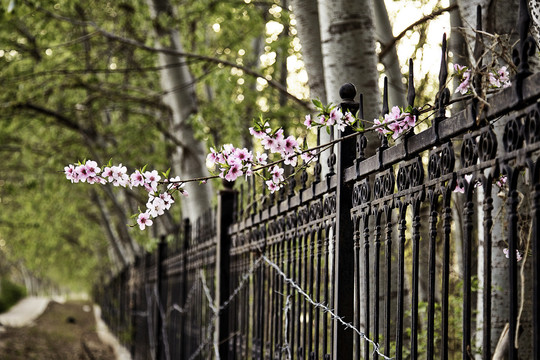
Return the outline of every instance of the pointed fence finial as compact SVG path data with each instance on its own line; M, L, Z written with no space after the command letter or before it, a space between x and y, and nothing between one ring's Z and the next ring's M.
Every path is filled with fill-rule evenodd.
M314 184L320 182L321 178L322 167L320 158L321 158L320 154L317 158L314 168ZM317 128L317 138L316 145L319 146L321 145L321 127Z
M439 75L439 89L436 102L437 110L436 120L440 120L445 118L445 108L448 104L450 99L450 94L449 90L446 86L447 76L448 78L447 49L447 44L446 33L443 33L442 47L441 63Z
M356 142L356 156L358 161L361 161L365 159L365 149L367 146L367 140L364 134L362 133L357 137ZM358 115L359 119L364 119L363 102L363 94L359 94L359 106ZM365 123L361 125L365 126Z
M407 101L407 105L412 108L411 114L414 115L418 122L419 111L414 105L416 95L414 83L414 67L413 60L409 58L409 67L408 84ZM409 130L403 135L406 137L411 137L414 133L414 128Z
M385 75L384 79L383 92L382 117L383 116L389 113L388 96L388 79ZM385 149L389 147L388 140L386 136L381 134L380 133L381 143L380 149Z
M482 9L480 5L478 5L477 8L477 19L476 30L475 45L473 54L478 69L481 67L481 59L483 50L483 40L481 32L482 30Z
M518 67L516 77L516 90L519 99L522 99L522 83L524 78L532 74L529 68L529 57L534 55L535 49L536 48L535 43L532 37L528 35L531 19L529 14L526 0L520 0L519 15L517 24L520 37L519 43L514 48L512 54L512 59L515 65Z
M482 87L482 71L484 71L482 63L482 57L484 50L483 38L482 33L482 9L479 4L477 7L477 19L476 34L474 52L473 54L474 56L476 74L473 76L472 83L475 93L480 97L484 97L484 93ZM472 101L471 115L477 123L479 120L479 113L482 106L484 106L479 103L479 99L475 97Z
M413 61L410 57L409 62L409 67L408 84L407 101L409 106L414 107L414 102L416 94L415 92L414 81Z
M385 75L384 79L383 90L383 95L382 114L383 116L389 113L388 94L388 79Z

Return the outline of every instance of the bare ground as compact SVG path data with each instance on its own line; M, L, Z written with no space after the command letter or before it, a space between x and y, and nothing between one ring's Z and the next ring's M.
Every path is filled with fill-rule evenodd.
M51 301L42 315L35 320L33 325L18 328L4 327L4 331L0 333L0 359L5 360L107 360L114 360L115 358L112 348L101 341L96 332L96 324L91 303L82 301L72 301L62 304Z

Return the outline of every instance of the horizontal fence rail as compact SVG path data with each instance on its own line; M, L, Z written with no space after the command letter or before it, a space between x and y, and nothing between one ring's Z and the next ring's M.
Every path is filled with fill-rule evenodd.
M505 353L508 359L540 359L539 245L540 167L540 73L531 74L528 69L526 30L522 33L516 52L518 72L510 87L488 96L484 101L472 97L459 112L446 116L448 103L446 45L443 39L440 83L435 114L429 127L421 132L404 134L391 147L384 136L374 154L367 154L365 135L344 133L342 141L330 148L326 174L318 159L311 174L304 170L289 181L289 187L275 194L267 194L251 179L237 191L228 186L218 194L218 205L194 225L185 220L178 242L166 244L162 239L157 251L139 259L94 290L105 320L136 359L466 359L477 358L487 360ZM362 113L362 101L356 102L354 86L342 87L342 110ZM410 70L408 102L416 115L413 78ZM519 29L528 28L527 18L519 20ZM383 103L383 114L388 112L388 103Z

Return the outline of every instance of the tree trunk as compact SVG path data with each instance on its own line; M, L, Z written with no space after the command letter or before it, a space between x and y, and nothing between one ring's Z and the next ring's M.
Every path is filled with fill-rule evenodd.
M374 14L372 0L353 1L337 0L319 1L319 19L320 23L325 84L327 100L335 104L340 104L339 89L344 83L353 83L357 89L364 97L364 114L366 119L371 121L380 115L380 92L378 84L377 56L375 52L375 40L374 36L375 28L373 20ZM366 134L368 142L367 156L371 155L380 144L377 136L373 131Z
M385 66L385 74L388 78L388 93L390 106L406 106L405 87L402 82L403 76L401 72L400 61L397 52L395 43L389 52L379 60ZM376 36L376 40L381 44L381 48L384 48L393 41L393 33L392 26L390 22L384 0L374 0L374 13Z
M161 83L164 94L164 101L170 108L172 112L172 120L170 124L170 130L179 140L183 144L176 148L172 155L172 173L186 179L209 176L205 163L206 159L206 150L203 144L195 138L189 119L197 113L197 107L194 80L183 57L176 56L159 53L159 65L163 67L161 71ZM192 182L186 184L185 188L190 196L182 199L182 208L183 216L190 219L194 223L211 205L212 188L210 182L204 186ZM164 28L156 24L156 46L161 47L165 44L169 48L182 52L183 48L180 41L180 33L174 29ZM147 0L153 18L157 19L159 15L174 16L172 8L168 0ZM184 63L184 66L169 66L167 65Z
M480 5L482 9L482 23L485 27L488 12L487 11L490 1L491 0L457 0L458 8L462 26L462 33L465 38L465 42L468 44L467 49L468 59L471 64L475 64L473 55L475 34L474 29L476 29L477 21L477 6Z
M310 90L310 97L313 99L319 99L324 105L328 102L325 83L323 59L319 10L317 1L307 0L291 0L290 2L295 16L298 35L302 48L302 53L303 59L308 76L308 83ZM328 172L328 167L327 163L330 152L326 151L320 154L320 162L322 166L321 173L323 178ZM320 140L321 144L328 143L331 139L329 134L325 131L320 131Z
M299 39L302 46L302 51L303 59L308 76L308 82L310 90L310 98L319 99L322 103L326 103L326 92L324 80L324 71L321 44L321 38L319 24L319 15L316 1L308 0L292 0L290 1L296 21L296 26Z
M114 222L105 204L96 191L92 190L91 194L93 202L96 204L100 212L101 219L100 217L102 227L108 239L111 246L113 256L111 258L111 262L117 265L117 268L120 269L128 264L130 261L125 249L122 243L119 239L119 237L113 226Z
M491 230L492 242L492 266L491 293L492 297L491 314L491 353L493 353L498 340L505 326L509 321L508 313L509 305L509 292L508 288L509 280L508 260L503 254L503 250L507 246L507 235L506 204L499 196L493 194L493 205L496 212L493 216L494 220ZM499 34L510 34L510 43L514 43L517 39L517 24L519 4L517 0L466 1L458 0L461 19L465 26L471 25L475 26L476 20L476 7L479 3L482 8L482 19L483 27L488 33ZM478 295L477 318L477 347L482 345L478 342L482 335L483 327L483 304L481 300L484 281L483 267L484 239L480 237L478 253L478 273L481 286ZM532 349L530 336L531 332L530 314L522 314L521 319L521 327L522 333L519 339L519 350L520 358L530 358ZM531 305L526 303L532 298L531 287L524 285L524 293L518 294L525 302L525 310ZM500 126L495 126L494 130L497 136L499 144L502 144L502 139L504 128ZM482 64L490 64L494 55L488 53ZM520 210L520 217L526 216L527 206L523 206ZM469 56L471 59L474 47L468 38L469 42ZM524 198L528 198L524 185L518 185L518 189L526 194ZM530 277L518 280L520 287L523 280L530 283ZM480 204L477 208L478 214L482 214L482 208ZM482 229L481 220L479 216L479 228ZM484 36L485 42L489 40ZM516 339L508 339L512 342ZM518 264L519 269L522 264Z

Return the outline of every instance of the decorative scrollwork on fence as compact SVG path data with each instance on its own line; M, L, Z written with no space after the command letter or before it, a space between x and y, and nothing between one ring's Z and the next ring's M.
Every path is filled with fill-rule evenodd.
M428 171L428 179L431 180L438 178L438 177L446 175L454 171L455 161L455 155L452 144L451 142L448 142L435 149L431 151L429 156Z
M335 213L336 211L336 195L334 192L333 194L324 198L324 216L328 216Z
M296 228L297 224L297 214L294 210L287 215L286 224L286 230L291 230Z
M320 199L315 201L310 204L310 214L309 218L311 222L312 221L322 218L323 214L323 208L322 199L321 201Z
M531 144L540 141L540 115L538 107L538 104L526 115L524 125L524 130L523 132L526 138L526 143Z
M406 190L420 185L423 183L424 175L424 171L422 161L420 157L417 157L413 159L400 165L397 175L397 183L398 191Z
M505 131L503 137L503 144L505 152L511 152L523 148L525 142L529 145L540 141L540 112L539 108L540 106L538 103L530 106L520 113L509 120L508 121L505 126Z
M269 236L273 236L277 233L279 232L278 229L279 224L277 219L273 219L275 220L270 221L268 225L268 234Z
M462 166L465 167L473 166L477 163L478 157L477 146L475 137L470 134L466 134L463 139L461 150L461 158Z
M353 207L355 207L367 202L370 201L370 194L371 194L369 182L367 178L362 181L354 185L352 199Z
M478 149L478 155L481 161L486 161L494 159L496 157L497 149L497 141L496 136L491 127L488 127L482 131L479 137L477 149Z
M298 226L306 225L309 221L309 210L307 206L304 206L298 209Z
M393 194L395 185L395 179L393 169L389 169L375 176L373 191L374 195L374 198L377 199Z
M504 147L506 152L511 152L516 150L522 148L523 144L523 138L521 132L521 125L519 120L517 117L510 120L506 123L504 132L503 141Z

